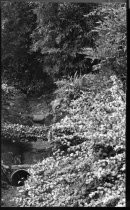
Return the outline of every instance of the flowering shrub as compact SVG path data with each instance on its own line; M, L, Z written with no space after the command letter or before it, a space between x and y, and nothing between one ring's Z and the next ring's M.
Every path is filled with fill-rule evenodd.
M14 199L17 206L24 207L52 207L56 206L85 207L110 207L125 206L125 95L122 89L122 85L115 75L109 77L101 75L97 75L93 81L93 84L89 90L90 91L83 91L79 98L71 100L69 107L68 115L59 122L52 125L51 132L52 136L50 140L53 145L53 157L46 158L42 162L35 165L30 169L31 176L24 186L19 188L19 194ZM102 88L97 89L96 85L100 84L102 80Z

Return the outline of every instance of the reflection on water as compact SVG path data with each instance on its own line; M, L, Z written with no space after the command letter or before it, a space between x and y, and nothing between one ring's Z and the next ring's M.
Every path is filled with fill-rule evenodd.
M49 156L49 152L46 150L45 149L40 151L33 148L31 143L14 143L4 142L2 143L1 152L1 159L3 160L4 164L11 165L27 164L31 164L36 163L39 161L41 161L48 156Z

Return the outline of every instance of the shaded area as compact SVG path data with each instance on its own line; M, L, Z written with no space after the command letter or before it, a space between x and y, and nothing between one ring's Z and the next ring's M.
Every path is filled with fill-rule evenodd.
M12 173L11 176L11 182L13 186L23 186L24 184L24 183L30 175L28 171L23 169L19 169L21 170L18 170Z
M2 150L1 157L4 163L4 164L9 165L29 164L31 164L35 163L39 161L41 161L45 158L49 156L51 156L52 152L52 146L47 142L45 142L39 139L37 142L23 143L19 143L13 142L15 143L7 142L2 142L1 147Z

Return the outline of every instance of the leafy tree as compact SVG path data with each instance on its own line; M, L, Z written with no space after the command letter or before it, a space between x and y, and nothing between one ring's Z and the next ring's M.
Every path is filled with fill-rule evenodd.
M96 41L96 51L97 57L101 59L102 61L102 65L110 68L115 71L118 76L125 82L126 82L127 70L127 46L126 48L127 41L126 37L127 33L126 14L126 4L116 3L114 4L104 4L93 13L94 17L97 12L102 18L102 21L98 21L98 25L95 29L94 31L98 33L98 38Z
M76 71L82 73L84 67L87 73L90 69L90 60L86 59L83 54L79 54L79 52L84 46L93 47L94 45L94 41L93 37L90 37L88 33L95 25L95 23L99 18L98 14L92 19L84 17L87 14L97 7L97 4L73 3L47 3L49 4L43 3L39 3L39 5L35 11L37 15L38 21L38 25L36 29L32 35L34 41L32 49L34 51L40 50L44 57L44 70L49 71L51 75L54 75L58 77L65 75L73 75Z
M41 58L42 55L38 52L35 53L30 51L31 43L32 45L32 40L31 36L32 32L36 27L37 23L36 22L37 18L33 11L36 6L36 3L17 1L19 2L7 2L2 4L2 56L2 76L8 80L8 83L10 83L21 89L26 94L30 87L35 86L37 81L41 82L45 86L45 79L48 79L47 76L42 70L42 66L43 66Z
M55 79L65 75L74 75L75 72L82 73L88 73L91 69L91 59L85 57L85 55L79 51L85 46L90 47L94 47L94 39L95 35L90 36L89 33L91 29L95 26L95 22L100 18L97 14L92 19L85 16L87 14L97 7L97 4L73 3L43 3L37 2L33 3L20 1L18 2L7 2L2 3L2 69L3 73L2 76L8 80L8 82L19 88L26 93L30 91L36 92L40 89L47 88L52 84Z

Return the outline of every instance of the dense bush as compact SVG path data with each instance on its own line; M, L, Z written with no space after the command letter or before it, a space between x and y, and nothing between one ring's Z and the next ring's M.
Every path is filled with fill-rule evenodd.
M78 77L75 73L74 77L63 78L62 80L55 81L57 88L54 93L55 99L51 102L53 114L55 119L54 118L54 122L56 122L63 118L68 112L68 108L71 101L71 100L75 99L79 97L81 92L80 87L80 82L82 77Z
M6 141L7 140L15 141L20 142L20 141L22 142L35 141L38 139L36 138L41 138L44 142L44 140L46 141L47 140L46 133L47 132L47 128L42 127L38 126L27 126L19 124L4 123L2 124L1 135L2 139Z
M80 207L80 206L93 207L108 207L125 206L125 124L125 96L123 92L121 83L116 76L107 77L102 75L97 75L96 80L90 81L94 84L91 87L90 91L84 91L82 95L77 99L70 102L69 115L67 116L58 123L54 124L52 128L52 139L50 140L54 146L54 157L48 158L31 168L30 172L32 175L23 187L19 188L19 195L14 199L18 206L25 207L63 206ZM101 83L105 86L101 88L96 93L96 86L93 81L103 82Z
M101 59L102 66L103 65L109 67L115 71L116 75L120 78L121 78L124 83L124 85L126 84L127 68L127 34L126 13L126 4L114 3L116 4L108 4L108 3L103 5L93 12L89 14L91 17L96 15L95 14L101 15L102 19L103 20L98 21L98 26L93 30L90 33L94 32L98 34L98 38L95 43L96 47L96 51L97 57Z
M98 4L94 3L87 3L89 4L83 3L62 3L50 2L45 4L40 2L38 6L35 10L37 17L37 27L32 34L33 42L32 51L36 52L40 51L42 53L44 60L44 66L43 70L48 72L54 78L60 78L67 75L74 75L76 70L79 73L89 72L91 68L91 64L89 60L85 58L83 54L79 53L83 47L92 47L95 45L93 37L96 38L96 35L90 36L87 34L96 26L96 22L101 18L96 14L91 20L91 17L85 17L85 15L97 8Z
M124 110L122 112L122 107L120 107L120 100L125 100L124 98L125 96L121 90L116 86L116 80L115 79L115 84L113 87L112 84L112 79L114 79L114 77L106 82L106 77L104 76L98 75L91 79L89 75L89 80L94 83L89 89L89 91L85 92L77 99L72 101L70 105L70 109L67 116L63 119L63 123L62 121L52 127L53 137L53 142L56 138L56 141L60 141L61 144L66 144L76 135L77 131L80 139L80 136L85 137L86 135L89 139L93 138L93 134L94 132L95 139L99 139L103 141L105 145L107 140L109 145L113 139L111 139L113 135L114 130L113 129L113 125L116 130L116 131L118 135L119 135L117 139L122 136L117 128L118 125L114 125L115 121L123 120L122 119L122 113ZM117 97L119 98L116 104L115 103L116 92L121 95ZM99 132L102 130L103 134L100 138ZM116 111L117 115L118 116L113 116ZM84 136L84 132L85 132L85 136ZM99 95L102 94L102 96ZM104 84L104 89L103 87ZM66 134L67 136L64 135ZM117 143L116 141L115 144ZM108 136L109 133L109 137ZM62 141L63 138L63 142Z
M39 52L32 52L30 49L33 43L31 35L37 26L37 17L34 13L34 9L38 6L36 2L28 2L18 1L20 2L14 1L16 2L2 2L1 6L2 8L2 66L2 77L7 80L10 85L14 85L18 89L19 89L26 94L43 93L45 89L50 89L53 84L52 78L45 72L43 72L43 55Z
M17 123L22 124L26 123L22 118L22 114L26 114L26 113L28 110L28 104L26 102L26 98L24 94L23 94L13 86L8 85L7 81L2 81L2 85L1 89L2 95L2 102L1 117L2 124L3 122L10 123Z
M100 81L96 80L95 79L95 75L93 74L82 75L78 76L77 71L73 77L71 76L66 77L61 80L57 80L55 83L57 87L55 91L54 92L55 99L51 102L53 112L57 119L56 121L59 121L57 120L61 119L68 114L69 114L68 109L70 104L72 100L74 100L79 99L84 90L85 91L89 91L89 90L94 88L94 85L96 85L95 91L98 91L103 85ZM111 74L110 71L109 74ZM59 115L59 119L58 117Z

